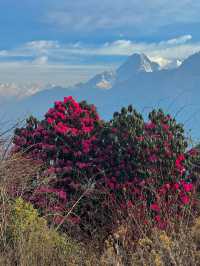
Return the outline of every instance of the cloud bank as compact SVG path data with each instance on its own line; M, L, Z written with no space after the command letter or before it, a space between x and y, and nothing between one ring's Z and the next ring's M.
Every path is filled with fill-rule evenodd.
M85 44L81 42L71 43L60 43L57 41L46 40L34 41L28 42L14 49L8 50L4 50L0 51L0 60L16 59L31 62L34 64L46 64L49 62L54 63L65 62L65 64L81 64L81 60L85 57L99 56L104 57L124 56L128 56L134 53L144 53L151 57L162 57L169 60L177 58L179 59L183 59L196 52L200 51L200 42L193 42L191 34L186 34L188 35L179 36L172 39L164 40L157 42L138 42L133 40L121 39L111 42L106 42L99 45L91 44Z

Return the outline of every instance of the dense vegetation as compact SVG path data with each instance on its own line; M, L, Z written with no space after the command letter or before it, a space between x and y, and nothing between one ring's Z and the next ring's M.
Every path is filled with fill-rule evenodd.
M119 113L115 113L110 121L106 122L100 119L95 107L84 102L77 103L72 97L66 97L63 101L55 102L54 107L49 109L44 118L40 121L33 117L29 118L24 126L15 130L12 149L6 160L20 156L20 160L14 160L5 168L7 176L11 175L2 186L13 202L8 208L11 212L11 217L22 214L24 220L22 224L29 226L33 222L39 225L33 232L40 230L40 224L45 227L44 231L51 230L48 234L62 243L62 247L51 241L49 248L59 249L58 260L51 264L45 261L46 265L80 265L87 261L88 265L98 265L83 247L81 243L93 243L93 254L100 253L103 265L145 265L186 265L184 261L186 255L191 257L191 263L198 261L198 237L194 239L193 230L199 231L199 221L193 226L195 219L198 214L198 173L199 149L193 148L188 149L188 142L184 135L183 126L177 123L175 119L161 110L152 110L147 121L131 106L122 109ZM7 171L17 162L19 173L15 178ZM12 219L8 222L11 226L11 235L18 230ZM69 252L65 254L71 261L65 264L66 260L63 249L63 244ZM20 169L24 167L26 171L20 180ZM30 214L34 221L27 222ZM77 259L83 258L83 253L85 257L85 262ZM19 224L19 230L24 231L23 227ZM13 238L15 242L17 237L14 233ZM33 237L29 232L27 237ZM49 230L50 224L54 228ZM159 246L160 240L163 245ZM120 261L116 262L117 256ZM31 166L26 168L26 164ZM182 245L185 250L181 250ZM58 230L63 236L59 235Z

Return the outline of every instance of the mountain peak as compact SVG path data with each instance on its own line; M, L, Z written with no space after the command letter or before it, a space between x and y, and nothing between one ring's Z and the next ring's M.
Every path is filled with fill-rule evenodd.
M122 81L125 80L129 79L132 75L143 72L151 72L158 71L160 67L159 68L159 64L156 63L151 61L145 54L141 53L141 54L136 53L130 56L129 56L125 63L120 66L117 70L117 75L118 79Z
M105 71L102 73L98 74L88 81L87 84L89 87L101 89L108 89L112 88L113 85L115 81L116 77L115 71Z

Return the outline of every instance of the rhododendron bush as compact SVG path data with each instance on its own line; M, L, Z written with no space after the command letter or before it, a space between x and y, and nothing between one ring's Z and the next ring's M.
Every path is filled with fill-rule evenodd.
M32 117L28 120L26 126L16 130L14 139L15 151L23 151L25 155L41 161L46 165L46 175L51 175L48 184L36 186L32 195L28 197L36 206L58 214L54 216L54 222L61 223L68 222L65 218L70 203L78 199L85 191L88 183L92 183L92 187L84 196L73 212L76 214L68 216L72 222L84 225L90 233L95 231L95 227L107 226L114 223L116 217L126 217L134 209L133 215L145 223L148 223L148 216L153 217L155 224L163 228L167 225L165 215L179 217L192 202L192 193L195 189L194 182L193 164L199 154L195 149L188 151L183 129L171 116L163 114L162 110L152 111L149 115L149 120L145 122L142 116L130 106L122 109L120 113L115 113L112 120L108 122L101 121L94 106L83 102L78 103L71 97L66 97L63 101L55 102L54 108L49 109L43 121L39 121Z
M115 113L113 119L102 129L100 138L97 138L99 142L97 146L96 154L96 163L100 162L101 168L105 170L101 182L103 182L105 188L109 188L109 195L110 197L109 206L112 202L114 207L118 202L118 212L130 218L130 212L137 220L146 222L150 213L156 224L163 228L167 226L167 219L171 217L178 218L185 213L185 208L192 204L191 194L195 189L195 175L193 171L194 163L198 156L198 152L195 149L188 151L187 144L183 134L184 132L182 126L176 123L175 119L163 113L162 110L152 111L149 115L149 122L144 122L143 117L129 106L128 109L122 108L121 113Z
M81 183L84 184L88 181L87 178L90 174L90 167L93 163L90 154L91 147L96 137L96 131L102 126L97 113L95 107L84 102L78 103L71 97L66 97L63 102L59 101L55 102L54 108L50 108L46 114L44 120L39 121L32 117L27 120L27 124L25 128L16 129L14 142L15 144L15 151L26 151L26 154L37 160L41 160L44 162L48 169L46 173L54 176L47 185L36 188L31 199L38 207L47 207L56 211L64 211L66 207L67 202L80 186Z

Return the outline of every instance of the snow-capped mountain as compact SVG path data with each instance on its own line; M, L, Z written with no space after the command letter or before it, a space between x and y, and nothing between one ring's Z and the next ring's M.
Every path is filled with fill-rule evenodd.
M134 54L128 58L126 62L119 67L116 72L117 81L119 81L119 82L127 80L133 76L133 75L144 72L151 72L158 71L160 68L159 64L156 63L151 61L146 55L142 54Z
M142 54L134 54L127 59L116 71L106 71L102 73L98 74L93 78L87 82L87 86L93 87L101 89L111 89L116 83L121 82L127 80L133 76L143 72L151 72L158 71L160 68L159 64L156 63L151 61L146 55Z
M152 57L149 59L153 62L157 63L159 66L159 70L167 70L167 69L169 70L174 69L180 67L181 63L182 65L182 60L178 59L167 59L162 57L156 56L157 57Z
M166 66L162 69L169 69L167 70L174 69L175 69L181 66L182 62L181 60L177 59L169 61L168 65L167 63Z
M53 104L55 100L60 100L64 97L70 95L79 101L85 100L96 105L102 118L107 119L111 118L114 111L120 110L121 107L131 104L139 111L146 113L155 108L162 108L168 112L175 115L179 122L184 122L186 129L193 128L192 135L200 138L200 121L198 120L200 111L199 105L200 93L200 52L191 56L180 65L172 69L160 69L159 65L151 61L148 57L143 54L135 54L131 56L116 70L101 73L88 81L89 82L79 84L71 88L56 87L35 93L36 94L6 106L3 110L6 114L13 118L25 116L32 114L36 116L41 117Z

